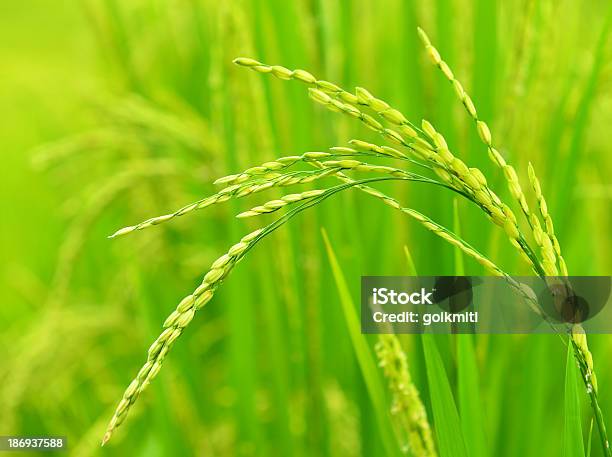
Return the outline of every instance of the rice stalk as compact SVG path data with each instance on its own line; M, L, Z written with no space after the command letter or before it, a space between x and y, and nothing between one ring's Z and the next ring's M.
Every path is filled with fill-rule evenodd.
M299 156L284 156L247 169L239 173L222 177L214 181L215 184L222 184L227 187L214 194L182 207L172 213L148 219L135 225L123 227L108 237L114 238L161 224L194 211L206 208L213 205L225 202L232 198L237 198L260 192L273 187L280 187L308 183L335 173L332 169L315 173L301 172L290 174L281 174L280 171L299 163L307 163L326 158L331 158L351 156L370 157L392 157L408 159L398 151L389 147L379 147L357 140L352 140L355 144L360 146L369 145L369 150L365 152L355 149L338 147L330 148L331 152L314 151L305 153Z
M588 346L586 334L580 325L576 325L572 328L570 342L574 348L575 356L580 372L588 394L593 412L598 428L603 451L606 457L612 457L612 451L606 429L603 413L599 403L597 378L594 369L593 358Z
M309 88L309 94L312 99L333 111L342 113L359 119L368 127L394 143L409 149L417 158L431 163L436 174L457 189L463 192L473 193L473 200L486 211L492 221L504 229L511 243L519 252L522 259L526 261L537 274L544 273L533 252L521 233L515 216L510 208L502 203L495 193L489 188L481 171L476 168L470 168L462 161L451 153L444 138L428 121L424 120L419 130L410 128L410 141L405 140L397 131L385 128L373 118L360 110L355 105L369 106L385 120L400 126L406 125L404 116L385 102L376 98L365 89L357 88L355 95L330 82L318 79L303 70L290 70L282 66L265 64L250 58L241 57L234 60L235 64L246 67L260 73L269 74L285 80L293 79L314 87ZM515 189L523 196L515 170L503 161L504 171L512 182ZM463 99L468 106L474 107L468 95L463 92ZM479 124L484 136L489 128ZM449 67L444 63L444 69Z
M439 52L432 44L425 32L420 28L418 28L418 34L431 60L440 70L452 85L456 95L469 115L474 120L479 137L487 148L490 159L497 167L503 171L510 192L513 197L518 203L528 220L531 213L526 198L519 181L516 171L512 166L507 164L500 152L493 146L491 133L488 125L478 117L478 113L472 100L461 84L455 77L452 71L448 65L441 57Z
M441 71L453 86L456 94L475 123L480 138L487 148L491 159L504 173L511 194L519 204L532 229L534 238L541 250L543 259L541 263L542 276L558 276L558 271L554 261L558 260L563 275L567 275L567 267L562 257L559 244L555 237L553 225L540 186L532 166L529 167L529 178L537 198L540 213L546 223L546 232L543 231L538 219L530 210L515 170L512 166L507 164L505 160L493 146L491 133L487 124L479 118L475 107L471 99L438 52L422 29L418 28L419 35L432 61ZM598 402L596 384L594 374L592 357L588 347L586 336L583 332L571 330L570 339L576 349L575 353L577 361L583 373L583 378L587 391L591 397L592 406L596 417L600 416L601 412ZM612 455L603 419L597 421L601 438L606 455Z
M417 180L435 184L437 181L417 176L393 176L367 179L359 181L355 181L341 174L338 167L338 177L346 183L313 194L298 207L266 227L255 231L242 238L240 242L231 247L227 253L214 262L198 288L180 302L176 309L166 320L163 325L164 330L149 348L146 362L124 393L109 424L101 444L107 443L114 431L125 419L129 410L143 391L159 372L163 361L173 344L193 318L197 310L201 309L212 297L215 291L233 268L256 243L299 212L316 205L333 194L352 187L356 187L381 200L386 204L403 212L416 219L426 228L460 249L469 256L473 258L494 274L506 277L512 284L512 280L492 262L464 241L448 230L417 211L401 206L398 201L373 188L367 186L366 183L387 180ZM518 284L513 284L527 299L531 299ZM353 161L344 165L357 166ZM324 165L317 163L323 170L327 170Z
M114 431L125 419L131 407L143 391L160 371L162 363L174 343L194 317L196 312L211 300L216 290L225 278L248 249L256 243L262 230L258 229L245 236L212 264L210 269L203 279L199 287L181 301L174 312L168 316L163 325L164 330L150 347L147 353L147 361L125 391L108 426L102 441L102 445L108 442Z
M335 193L365 182L373 181L371 179L337 186L304 203L265 227L254 231L245 236L212 264L210 269L194 292L183 299L178 305L174 312L169 315L163 325L164 330L152 344L147 353L147 360L125 391L110 421L102 441L102 445L106 444L116 429L125 419L130 409L140 395L159 372L163 361L174 343L194 317L196 312L211 300L216 290L234 267L257 242L283 224L296 214L317 204ZM379 178L373 180L393 179L391 178Z
M351 94L335 84L324 80L319 80L307 71L299 69L293 70L277 65L268 65L246 57L234 58L234 63L260 73L270 74L280 79L300 81L311 87L308 94L316 101L325 105L332 111L341 111L358 118L369 128L382 134L395 142L407 146L411 143L405 140L400 133L394 130L384 128L380 123L370 116L360 111L356 106L360 104L370 107L382 118L399 127L402 133L411 138L416 138L416 129L405 117L404 115L381 100L376 99L364 89L358 89L357 94Z
M125 391L108 426L102 441L103 445L108 442L114 431L125 419L131 407L142 392L160 371L163 361L174 343L194 317L196 312L209 302L217 289L233 268L256 243L287 221L297 213L316 205L333 194L355 186L361 186L364 191L381 199L385 203L415 217L420 217L426 227L434 231L444 238L464 248L466 253L472 256L485 265L495 266L483 256L440 226L419 213L408 208L404 208L394 199L364 185L370 182L397 179L409 180L414 178L402 177L381 177L356 181L350 180L346 183L326 190L310 199L267 226L248 234L212 264L209 272L205 275L201 284L193 293L184 298L166 320L163 325L164 330L148 349L146 362Z
M167 222L173 219L184 215L213 205L222 203L234 198L239 198L266 190L272 187L288 186L298 184L310 183L315 180L320 179L334 173L335 169L328 169L315 172L302 171L287 174L271 173L266 174L257 179L239 184L233 184L212 195L187 205L179 209L172 213L148 219L135 225L121 228L108 237L113 238L121 236Z
M485 211L493 223L503 228L511 243L523 258L537 274L541 267L521 232L515 215L508 205L504 204L488 185L481 171L476 168L468 168L464 162L451 153L443 136L436 130L432 124L424 120L422 124L424 132L431 138L440 157L447 170L451 172L459 182L459 186L464 188L471 193L473 198ZM446 177L447 182L455 183L452 178Z
M262 205L254 207L247 211L241 213L236 216L238 218L246 218L274 212L289 204L303 201L304 200L316 197L325 192L325 190L315 189L316 190L311 190L300 193L289 194L283 196L278 199L272 200L267 202Z
M213 293L233 268L256 243L300 212L315 206L336 193L354 187L380 200L385 204L413 218L424 227L478 262L491 274L503 277L523 298L530 307L548 322L533 293L519 284L495 263L457 235L418 211L401 205L396 199L368 185L370 183L394 180L429 183L446 188L460 194L480 207L494 224L503 228L517 251L541 278L555 272L555 261L562 258L539 182L531 169L530 178L546 230L542 230L539 220L530 210L515 170L492 145L491 133L486 123L479 119L472 101L420 28L419 33L432 59L453 85L457 94L475 123L480 137L485 144L494 163L503 170L512 195L518 202L529 223L543 257L540 262L521 232L513 212L490 188L482 172L475 168L470 168L450 151L442 134L425 119L418 129L399 112L359 87L354 95L333 84L317 79L308 72L266 65L252 59L238 58L234 62L262 73L269 73L281 79L294 79L309 85L309 97L327 108L354 117L395 145L407 148L416 160L396 149L355 140L350 141L353 148L331 148L329 152L318 152L281 158L217 180L217 184L229 185L212 196L186 206L173 213L146 221L120 230L112 236L117 236L164 222L207 206L270 188L310 182L323 177L334 177L344 183L329 188L286 195L242 213L238 217L247 217L276 211L294 204L298 205L267 226L248 235L214 263L198 288L181 302L164 324L164 330L148 351L147 361L125 392L110 423L102 443L107 442L114 430L125 418L132 404L160 370L162 362L173 344L200 308L212 298ZM597 388L591 355L584 337L577 332L571 332L571 342L576 346L576 357L596 415L602 441L607 444L607 437L597 398ZM423 166L436 174L440 181L401 169L349 159L350 155L361 159L372 156L404 160ZM301 162L317 167L316 171L278 172ZM382 177L354 180L343 172L382 173ZM365 106L399 130L386 128L371 116L357 107ZM385 360L395 356L395 363L402 363L396 354L384 353ZM420 428L418 416L410 426Z
M539 306L537 299L531 290L518 283L487 257L481 253L459 236L448 229L437 223L425 215L411 208L404 207L394 198L389 196L378 190L368 186L362 182L353 180L342 173L337 173L336 177L346 183L374 197L379 199L388 206L398 210L410 216L418 222L425 228L438 236L460 250L483 266L488 272L495 276L503 277L508 283L522 298L529 307L556 330L554 326L549 320ZM399 178L381 178L384 179L396 179L411 180L415 178ZM377 179L368 179L369 183Z

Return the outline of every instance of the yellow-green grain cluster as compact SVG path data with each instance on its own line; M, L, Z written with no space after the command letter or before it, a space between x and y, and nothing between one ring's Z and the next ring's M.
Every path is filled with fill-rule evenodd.
M567 277L568 273L566 264L562 255L560 245L556 236L552 219L548 211L548 207L542 191L541 186L534 169L530 162L528 168L529 179L533 189L538 205L539 211L545 225L543 231L540 224L535 222L537 218L532 215L532 225L534 228L534 236L541 248L543 262L552 276L558 274L556 265L558 264L560 274ZM538 228L536 237L536 225Z
M103 446L109 440L115 430L125 419L131 407L142 392L157 375L167 354L176 340L193 319L196 312L209 302L218 286L229 273L240 259L246 250L254 243L261 231L256 230L245 236L212 264L209 271L204 277L202 283L189 295L184 298L164 323L162 332L150 347L147 353L147 360L125 391L108 426L102 442Z
M326 191L317 189L318 190L313 190L285 195L277 199L269 201L259 206L254 207L247 211L241 213L236 216L239 218L245 218L274 212L284 207L289 204L298 202L322 195Z
M488 125L479 118L474 104L469 96L448 66L444 61L423 30L419 28L418 32L431 60L441 71L453 86L456 94L475 123L480 138L487 148L489 157L503 172L512 197L517 201L531 228L532 234L541 254L541 261L536 264L535 259L529 258L540 275L545 277L546 281L550 283L557 283L557 274L567 276L568 272L548 209L547 204L542 192L540 183L531 164L528 167L529 180L537 201L540 216L544 222L543 228L537 215L531 211L515 170L512 166L507 164L505 160L492 143L492 136ZM601 413L597 401L597 384L593 367L593 362L584 331L580 326L574 326L570 332L570 339L576 350L576 357L582 371L584 380L587 390L592 396L592 401L601 435L605 437L605 427L601 420ZM506 231L511 238L519 233L515 218L509 209L503 212L507 218L505 222ZM524 248L523 241L518 235L511 242L517 247ZM606 452L610 451L608 439L604 437ZM522 254L526 255L527 251L522 248ZM509 219L513 221L508 224Z
M431 59L452 85L457 96L474 122L480 138L486 146L490 158L503 173L511 195L521 209L540 253L538 257L522 232L515 213L491 188L481 170L469 166L451 151L443 134L430 122L424 119L418 128L398 110L359 86L353 94L330 82L318 79L304 70L293 70L243 57L234 60L236 64L286 80L295 80L307 85L310 98L330 110L355 118L394 146L380 145L356 139L349 141L351 147L331 147L328 152L307 152L301 155L281 157L218 179L215 183L226 186L217 193L170 213L117 231L114 237L166 222L174 218L211 205L257 193L275 187L286 187L331 178L342 181L341 185L285 194L238 214L241 218L287 210L277 220L264 228L248 235L215 262L199 287L181 302L164 324L164 330L149 350L146 363L125 392L104 438L104 443L121 423L138 396L159 371L162 362L174 342L193 318L197 310L210 300L216 288L252 245L299 212L317 204L335 193L354 187L407 215L481 265L491 274L505 278L534 311L541 313L533 293L512 279L503 269L456 234L415 209L400 204L398 200L369 185L373 182L388 180L429 183L452 190L479 207L494 224L502 228L516 251L538 275L545 277L568 274L540 184L531 165L528 170L529 178L538 206L539 216L531 211L515 169L508 164L493 144L489 126L479 118L472 100L424 32L419 28L419 34ZM407 440L411 453L416 456L434 456L435 452L424 408L410 378L404 354L395 336L382 336L376 350L393 396L393 414L407 433ZM584 335L574 329L571 334L587 389L597 390L592 358ZM368 163L370 157L393 160L407 166L417 165L431 176L422 176L402 167ZM355 180L351 173L378 176L360 180ZM311 166L309 170L288 170L298 164Z
M497 149L492 145L492 136L488 125L478 117L477 111L471 98L465 90L460 82L457 80L447 64L441 57L439 52L432 44L425 32L419 27L418 32L421 39L432 62L437 66L452 85L457 96L470 116L474 121L480 138L487 148L489 156L493 162L503 171L510 191L513 196L519 203L525 213L529 215L529 210L526 199L520 184L515 170L512 166L507 164L505 160Z
M387 380L392 397L391 414L399 434L403 435L407 452L414 457L433 457L437 455L433 441L431 428L428 420L426 411L417 389L412 381L408 367L406 356L397 337L391 334L380 335L375 348L379 363Z
M257 72L269 74L281 79L293 79L311 86L309 90L309 96L315 101L323 105L332 111L341 112L358 119L367 127L379 133L392 142L408 147L412 141L406 140L397 130L386 128L373 117L357 108L359 104L375 108L374 111L384 119L401 128L402 132L410 138L416 137L416 132L408 124L404 116L398 111L390 107L386 103L371 96L365 96L363 88L357 95L348 92L337 85L324 80L319 80L309 73L299 69L293 70L277 65L268 65L246 57L241 57L234 60L235 64L249 68Z
M330 168L321 171L303 172L296 172L283 174L270 171L260 174L248 175L244 172L238 175L233 175L226 180L232 183L215 194L185 206L172 213L148 219L135 225L122 228L113 233L109 238L114 238L161 224L194 211L206 208L213 205L225 202L233 198L240 198L275 187L285 187L300 184L306 184L333 174L338 170ZM253 180L246 181L241 178L233 181L234 176L254 176ZM326 158L332 155L327 153L317 153L317 158L323 154ZM298 159L291 157L287 160L296 163ZM313 157L315 153L306 153ZM226 183L218 180L217 183Z

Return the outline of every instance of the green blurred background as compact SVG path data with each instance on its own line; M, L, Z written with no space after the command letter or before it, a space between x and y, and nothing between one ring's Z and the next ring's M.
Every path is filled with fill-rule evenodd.
M338 195L315 210L300 215L253 250L179 340L158 377L107 448L98 448L104 429L124 389L144 361L146 350L179 300L194 288L213 260L261 221L237 221L232 215L272 198L275 192L215 207L115 241L105 238L116 229L167 212L213 192L213 179L277 157L345 145L350 138L376 139L358 123L312 104L301 84L276 80L231 65L236 55L306 70L349 89L359 84L403 111L412 120L429 119L443 132L455 154L482 170L502 196L504 188L448 82L429 64L415 31L422 26L473 97L481 117L490 124L495 141L527 186L527 162L532 161L541 180L571 274L612 275L611 241L612 215L612 151L608 136L612 118L612 48L609 1L461 0L413 1L244 0L232 2L185 0L3 1L0 5L0 189L0 253L0 434L67 435L71 455L384 455L371 405L350 341L320 231L325 228L356 300L361 276L406 274L406 245L420 274L451 274L456 271L453 248L386 206L355 192ZM477 390L486 455L562 455L565 347L556 336L478 336L475 340L479 382ZM462 235L512 274L528 273L502 234L476 210L459 201ZM400 183L379 187L449 227L454 225L451 195L441 190ZM612 339L604 335L591 338L605 418L611 427ZM420 339L403 338L410 369L428 410L430 406ZM454 337L440 337L437 342L454 388L457 369ZM591 415L584 395L583 428L587 437ZM480 265L466 259L467 274L483 274ZM602 455L595 443L591 455Z

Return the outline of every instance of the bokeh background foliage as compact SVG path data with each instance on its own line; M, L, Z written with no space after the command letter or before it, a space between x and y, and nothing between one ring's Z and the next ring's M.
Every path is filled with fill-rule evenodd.
M526 181L527 161L533 162L549 202L571 274L612 275L611 239L612 163L608 134L612 119L612 78L609 1L531 0L327 1L92 0L83 2L36 0L0 4L1 189L0 434L66 434L73 455L385 455L373 408L354 353L321 232L324 227L356 303L360 274L405 274L409 269L403 247L408 246L420 274L451 274L458 271L452 248L395 212L355 192L341 194L290 222L249 254L176 345L159 376L106 449L97 446L122 390L143 362L144 352L179 299L194 288L210 263L258 222L234 220L233 215L267 199L263 196L213 208L122 239L106 240L116 228L172 210L213 191L213 178L277 157L346 144L350 138L374 138L357 123L312 104L300 84L280 82L231 65L232 58L242 55L307 71L348 88L361 85L399 108L415 122L427 117L446 136L452 149L467 162L481 168L502 193L500 182L449 84L428 64L415 28L422 25L466 87L504 152ZM477 365L470 375L456 349L467 341L442 336L435 339L458 405L468 449L476 455L562 455L566 348L556 336L480 336L473 339ZM512 274L527 273L503 235L473 209L459 201L461 234ZM381 187L450 228L454 223L452 198L446 191L398 182ZM590 338L600 385L601 404L610 427L612 339L604 335ZM413 378L433 419L420 338L402 338ZM581 423L587 441L591 415L580 384ZM466 259L466 274L482 274L481 266ZM602 455L594 436L592 455Z

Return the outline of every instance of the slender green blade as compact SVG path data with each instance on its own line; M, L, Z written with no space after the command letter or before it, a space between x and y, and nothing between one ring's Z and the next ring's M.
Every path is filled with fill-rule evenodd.
M483 416L479 387L480 386L473 339L473 335L456 335L458 374L458 391L461 422L462 428L470 455L475 457L487 455L483 427ZM465 275L463 252L459 249L454 249L455 275ZM453 224L454 232L462 237L457 198L453 202Z
M475 457L488 455L483 429L484 417L479 387L480 387L477 363L472 335L457 335L458 390L460 413L462 429L466 440L466 445L470 455Z
M587 443L586 456L589 457L591 456L592 445L592 441L593 429L594 421L592 418L590 422L588 437L587 439Z
M407 270L409 275L416 276L417 272L415 264L412 256L407 246L404 246L404 252L406 257L407 265Z
M360 325L355 306L344 276L326 232L322 230L325 246L340 300L346 324L348 328L353 348L369 395L372 402L382 442L388 456L398 454L387 411L387 404L383 385L376 364L369 347L360 330Z
M450 384L434 339L432 335L423 335L422 339L432 408L433 412L435 431L440 457L468 457L462 430L461 424L451 389Z
M585 456L581 423L580 404L580 400L578 388L578 376L576 364L574 357L574 350L572 344L568 344L567 360L565 382L565 395L564 406L565 410L564 419L564 429L563 452L563 456Z

